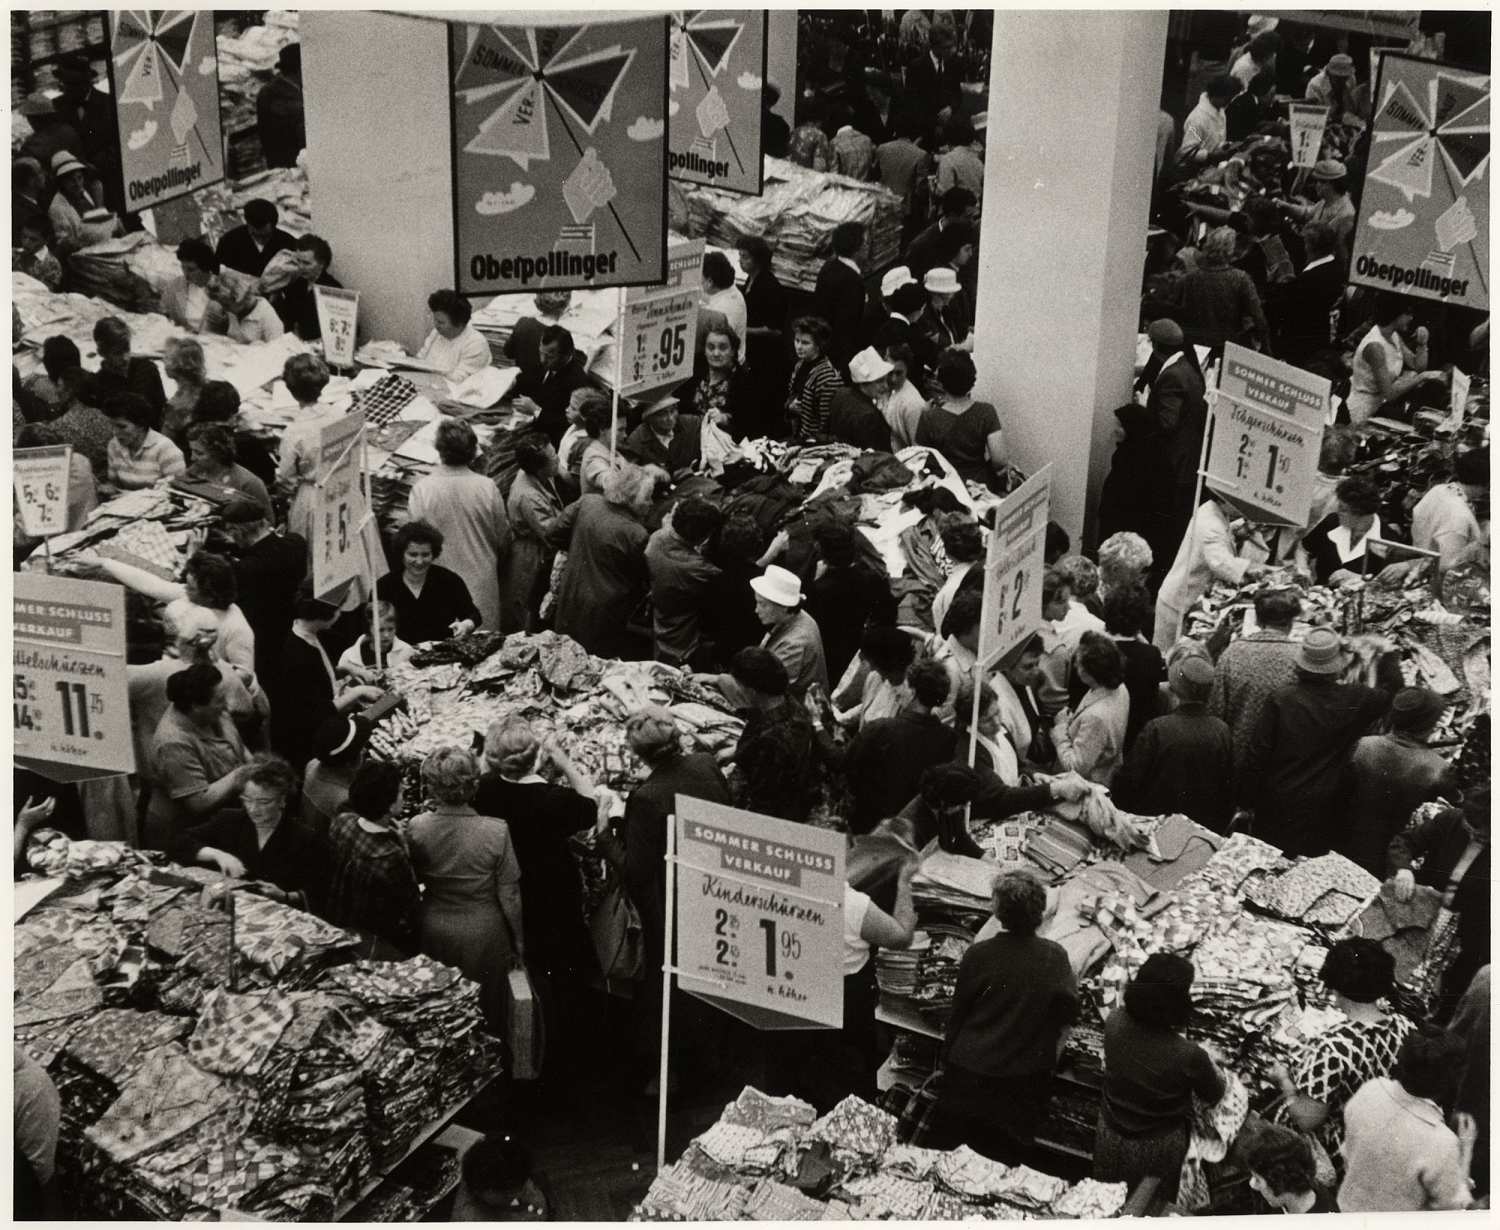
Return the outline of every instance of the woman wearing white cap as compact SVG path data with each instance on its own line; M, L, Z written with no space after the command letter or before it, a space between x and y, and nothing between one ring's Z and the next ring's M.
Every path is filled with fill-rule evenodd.
M955 270L948 265L939 265L928 271L924 278L923 285L929 296L929 307L923 318L923 327L928 337L940 353L949 350L972 351L973 341L972 333L959 318L953 307L963 291Z
M851 386L840 389L835 395L829 418L828 431L835 441L851 444L861 449L883 452L892 451L892 435L884 414L890 391L889 379L893 366L873 348L867 347L852 358L850 364Z
M826 691L829 684L821 633L816 621L801 608L803 599L801 582L797 574L773 564L760 576L751 580L750 585L756 599L756 616L768 631L760 646L776 655L787 669L791 691L801 696L815 683Z
M48 214L56 239L55 250L60 257L67 257L74 252L122 233L121 221L114 214L98 206L90 193L88 182L91 170L79 158L65 150L54 154L51 166L52 176L58 188L48 208Z

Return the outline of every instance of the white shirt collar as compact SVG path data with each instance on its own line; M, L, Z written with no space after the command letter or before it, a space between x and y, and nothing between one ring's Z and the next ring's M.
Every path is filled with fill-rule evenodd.
M1337 549L1341 561L1347 563L1363 558L1366 552L1366 545L1371 537L1381 537L1380 518L1376 515L1370 528L1358 544L1351 546L1351 533L1348 527L1341 523L1327 533L1328 540Z
M1157 374L1157 378L1175 363L1183 359L1184 355L1182 351L1177 351L1166 358L1159 369Z
M1334 256L1329 254L1315 260L1311 261L1304 266L1303 272L1306 272L1325 264L1330 263L1334 260Z
M839 256L838 259L855 272L862 275L859 265L851 258L845 256Z

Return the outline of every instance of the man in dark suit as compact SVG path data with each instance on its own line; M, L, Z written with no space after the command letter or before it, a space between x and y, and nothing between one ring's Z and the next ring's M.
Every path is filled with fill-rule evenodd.
M1154 320L1147 331L1153 351L1136 389L1146 392L1146 408L1165 440L1165 478L1174 488L1173 505L1174 522L1185 528L1190 515L1207 416L1204 380L1192 352L1188 349L1181 326L1169 318Z
M861 223L847 222L835 228L832 238L833 256L825 262L818 276L814 293L813 315L820 316L829 323L832 333L828 356L847 380L849 361L860 348L860 331L865 302L864 276L855 258L865 241L865 229Z
M539 347L540 366L518 377L512 389L512 398L516 407L535 416L531 427L546 434L554 447L558 446L567 427L566 409L573 392L579 388L592 387L593 383L584 368L582 358L575 350L571 332L559 325L549 325L542 331Z
M559 291L540 291L533 298L537 316L524 316L518 319L504 347L505 356L520 369L522 374L538 372L541 366L540 349L542 336L549 323L555 323L571 304L571 291Z
M253 500L233 499L222 510L224 530L237 549L234 567L238 603L255 634L255 668L257 677L264 682L276 677L282 647L291 629L293 610L298 589L308 571L308 543L296 534L276 532L265 509Z
M925 387L927 379L936 366L938 352L931 338L920 326L929 305L927 294L919 282L911 281L897 286L887 297L888 314L874 332L873 344L876 350L888 357L891 347L902 343L911 349L917 368L908 372L908 379L919 389Z
M973 192L961 187L953 187L943 194L940 203L941 214L938 220L919 233L907 249L904 262L914 278L920 282L928 270L943 261L942 248L939 237L944 230L960 221L971 221L977 202Z
M245 224L227 231L217 244L217 254L220 264L260 278L272 256L295 245L294 237L277 226L279 216L276 206L270 201L257 198L247 202L242 212Z
M1278 357L1299 366L1309 366L1327 355L1331 348L1331 315L1339 303L1346 285L1346 271L1337 256L1337 234L1326 223L1312 222L1303 227L1302 235L1307 261L1303 268L1291 281L1272 288L1267 313L1275 328L1275 344Z
M960 69L955 57L956 35L952 27L945 24L932 25L927 49L914 58L905 71L906 95L936 121L942 123L961 106L962 86Z

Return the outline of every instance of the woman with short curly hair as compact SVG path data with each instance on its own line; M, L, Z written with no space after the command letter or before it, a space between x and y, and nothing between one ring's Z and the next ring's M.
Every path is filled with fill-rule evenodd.
M278 453L276 492L290 502L287 517L287 529L312 545L316 483L321 457L321 432L342 413L335 407L320 401L331 375L322 359L309 353L289 357L283 367L283 381L298 407L296 416L283 434Z
M1124 660L1118 645L1106 634L1086 630L1082 635L1073 656L1074 672L1088 690L1075 709L1065 708L1057 713L1052 730L1060 767L1107 787L1123 761L1130 708L1129 694L1124 687Z
M1105 601L1113 590L1130 588L1137 584L1145 584L1147 575L1154 561L1151 547L1143 537L1130 531L1121 531L1108 536L1098 548L1098 590L1101 601Z
M420 931L422 952L456 968L480 984L482 1002L492 1027L503 1021L504 989L509 971L523 962L525 953L521 896L521 872L507 825L501 818L482 816L471 805L480 781L480 768L474 754L452 745L429 753L421 767L422 784L431 808L410 821L408 832L414 869L424 888Z
M235 432L229 424L201 422L193 424L187 431L189 467L185 477L191 481L210 484L221 489L227 497L242 496L264 509L268 520L272 517L272 506L267 488L260 478L238 463Z
M937 1148L967 1144L997 1161L1018 1160L1033 1143L1036 1130L1045 1117L1057 1061L1078 1008L1076 980L1066 951L1057 942L1037 936L1049 912L1048 892L1031 871L1016 870L999 873L993 884L993 914L998 931L970 946L960 962L952 1012L946 1030L938 1108L943 1139Z
M495 480L471 468L478 454L477 437L466 422L448 419L439 422L435 442L441 465L413 485L407 506L411 519L428 522L444 536L444 567L461 578L480 614L479 625L489 630L500 629L499 565L509 546L511 534L505 505Z

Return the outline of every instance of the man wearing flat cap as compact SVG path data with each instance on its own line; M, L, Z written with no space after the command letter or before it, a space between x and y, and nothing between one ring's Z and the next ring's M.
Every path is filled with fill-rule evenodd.
M1317 199L1313 204L1301 204L1284 201L1277 202L1282 211L1300 224L1319 222L1333 228L1343 252L1347 253L1355 224L1357 211L1348 191L1347 169L1343 163L1334 159L1320 159L1310 173Z
M1443 696L1427 688L1410 687L1395 693L1389 713L1390 733L1365 736L1356 743L1346 770L1345 815L1333 848L1383 879L1390 840L1404 829L1418 805L1443 797L1456 798L1456 781L1447 760L1427 745L1447 706Z

